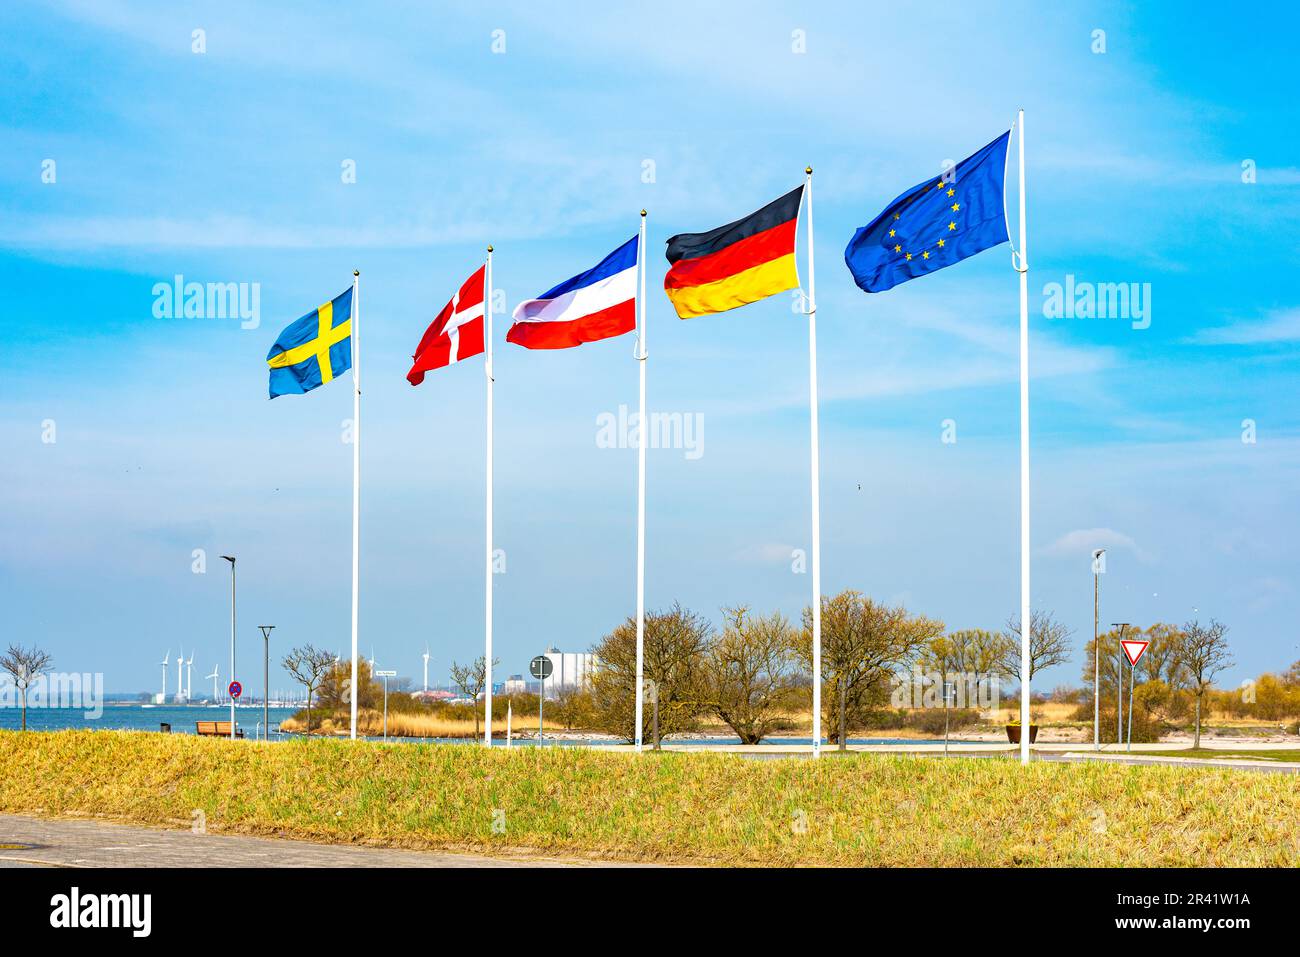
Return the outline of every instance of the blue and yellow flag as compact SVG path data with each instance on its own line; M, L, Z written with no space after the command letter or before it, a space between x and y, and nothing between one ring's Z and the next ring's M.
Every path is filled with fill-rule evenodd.
M305 393L331 380L351 368L351 317L353 290L349 290L297 320L284 329L268 353L267 361L270 368L269 393L272 399L280 395Z
M1009 239L1003 198L1009 132L1002 135L944 175L919 184L895 199L873 222L857 230L845 251L845 260L857 285L867 292L879 292L950 265Z

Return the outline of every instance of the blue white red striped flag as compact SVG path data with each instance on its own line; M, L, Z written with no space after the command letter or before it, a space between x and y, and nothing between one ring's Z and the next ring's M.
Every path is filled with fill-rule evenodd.
M513 323L507 335L507 341L532 349L554 349L567 348L633 331L636 326L636 275L639 252L639 237L633 237L591 269L559 284L536 298L521 302L513 311Z

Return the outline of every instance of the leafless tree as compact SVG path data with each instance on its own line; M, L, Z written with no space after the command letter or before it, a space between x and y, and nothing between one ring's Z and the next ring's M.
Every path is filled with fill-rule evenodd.
M659 736L691 730L704 710L703 665L713 629L705 618L676 604L665 610L648 612L645 617L643 678L647 681L642 718L642 737L658 745L654 722L656 694ZM590 680L594 726L630 742L636 739L635 701L636 693L636 620L628 618L602 639L593 651L598 664Z
M891 607L878 603L854 590L847 590L833 597L822 596L821 623L822 627L821 680L828 694L823 694L823 708L826 727L835 729L827 736L845 750L848 727L862 724L870 710L879 703L888 700L888 681L895 671L911 664L944 629L942 622L910 613L902 606ZM812 610L809 606L803 613L803 628L796 641L795 653L808 673L812 671ZM838 721L830 720L838 709Z
M19 694L22 712L21 727L25 732L28 691L33 682L50 667L53 658L50 654L35 647L27 648L11 644L3 655L0 655L0 668L10 675Z
M709 704L745 744L757 744L774 729L778 718L778 708L791 690L795 630L779 611L767 616L752 616L746 607L724 609L725 622L722 634L710 644L703 668L703 688Z
M452 681L465 697L469 698L474 705L475 725L475 740L477 740L480 730L479 711L477 705L477 699L484 690L486 683L486 656L479 656L472 664L461 665L453 661L451 668ZM501 663L495 656L492 663L494 668ZM490 726L491 716L487 715L487 720Z
M1197 621L1191 621L1183 626L1180 643L1179 656L1189 680L1195 699L1195 722L1194 749L1200 747L1202 701L1215 675L1235 663L1227 647L1226 626L1212 618L1208 626L1203 626Z
M334 653L308 645L293 648L282 660L282 666L300 683L306 687L307 721L307 735L312 734L312 702L314 693L334 664Z
M1067 662L1070 657L1069 639L1072 633L1064 624L1055 620L1052 613L1035 611L1031 616L1031 627L1029 657L1029 682L1040 671ZM1014 615L1007 621L1007 630L1001 634L1002 651L1000 658L1000 668L1003 674L1016 680L1021 680L1021 623L1018 615Z
M977 694L982 682L992 682L998 679L1001 665L1002 645L1001 637L998 633L980 629L965 629L938 636L932 640L923 655L922 664L940 672L945 683L951 675L959 675L971 683L970 691Z

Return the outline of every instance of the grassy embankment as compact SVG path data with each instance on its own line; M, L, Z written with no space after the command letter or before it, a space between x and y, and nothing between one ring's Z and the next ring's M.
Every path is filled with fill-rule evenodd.
M633 755L566 748L515 749L307 740L265 744L135 732L0 732L0 812L91 817L188 828L195 808L203 811L210 831L285 836L326 842L712 864L961 865L1294 865L1300 852L1300 793L1289 776L1211 769L1038 762L1025 769L1013 761L858 755L833 761L753 760L722 754ZM495 809L504 811L505 833L492 833Z

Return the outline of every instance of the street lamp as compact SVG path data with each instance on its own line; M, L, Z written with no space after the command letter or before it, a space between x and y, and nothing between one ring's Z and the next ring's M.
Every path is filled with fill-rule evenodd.
M258 625L264 637L264 719L263 723L265 739L269 741L269 632L274 629L275 625Z
M231 574L231 623L230 646L230 671L231 683L235 681L236 646L235 642L236 626L236 581L235 570L236 560L235 556L222 555L221 558L230 562ZM230 740L235 740L235 697L230 695Z
M1124 631L1131 623L1111 623L1112 629L1119 628L1119 656L1117 674L1117 746L1122 742L1122 677L1124 653L1123 649Z
M1099 717L1100 697L1099 674L1100 651L1098 634L1099 628L1098 620L1099 612L1099 576L1104 566L1105 548L1094 549L1092 554L1094 579L1094 662L1095 666L1094 683L1094 751L1100 751L1099 734Z

